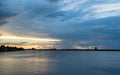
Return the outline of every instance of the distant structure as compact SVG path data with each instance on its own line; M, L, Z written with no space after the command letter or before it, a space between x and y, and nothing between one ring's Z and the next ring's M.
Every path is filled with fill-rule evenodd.
M96 48L95 46L95 50L98 50L97 46Z

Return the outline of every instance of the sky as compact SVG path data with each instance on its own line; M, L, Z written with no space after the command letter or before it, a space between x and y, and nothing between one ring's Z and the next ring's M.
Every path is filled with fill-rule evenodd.
M22 47L27 48L35 47L36 48L73 48L80 49L89 48L93 48L96 46L100 48L115 49L120 49L120 0L0 0L0 44L4 44L6 45Z

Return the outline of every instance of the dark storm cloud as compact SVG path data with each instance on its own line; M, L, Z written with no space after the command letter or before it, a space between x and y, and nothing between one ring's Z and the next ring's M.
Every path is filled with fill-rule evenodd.
M46 1L44 2L44 1L39 1L39 0L36 1L31 1L27 3L24 8L25 8L25 11L28 12L24 15L27 16L28 18L31 18L32 17L32 18L41 17L41 18L45 18L45 16L49 15L49 14L52 14L56 12L57 8L56 4L52 4L50 3L51 2L51 0L50 1L49 0L46 0L50 2L46 2ZM52 1L53 2L53 1ZM55 1L56 2L56 1Z
M10 2L7 1L9 6L12 10L12 12L7 10L3 9L0 10L0 19L4 22L0 22L1 24L1 26L6 23L9 23L5 21L7 19L15 16L17 15L13 12L15 11L23 9L24 14L20 16L13 20L11 21L14 23L12 28L11 26L11 33L14 33L20 35L30 35L32 36L34 32L34 36L41 37L49 37L61 39L62 41L60 45L60 46L65 48L66 47L70 48L75 45L79 45L83 47L94 46L110 47L114 47L120 48L119 46L120 42L120 30L120 25L119 27L120 21L120 13L119 15L120 9L120 2L117 0L111 0L107 1L97 0L96 1L90 0L19 0L10 0ZM12 2L11 3L11 4L8 3ZM20 29L18 28L19 26L20 28ZM14 26L14 31L13 29ZM15 32L18 31L20 32Z
M8 19L10 19L18 15L19 14L7 12L2 13L4 12L0 12L0 26L4 25L9 22Z
M76 43L78 45L83 46L81 47L94 46L104 46L105 44L103 43L106 43L106 46L108 48L115 46L114 49L117 45L118 46L117 49L119 46L119 44L116 44L120 42L120 38L119 40L120 36L119 37L120 33L120 26L115 26L120 24L119 18L120 20L120 17L110 17L112 18L97 20L85 22L73 22L68 23L68 25L65 24L64 26L59 26L59 25L54 28L53 26L53 28L54 30L51 29L46 27L46 30L48 30L44 32L49 33L49 36L56 38L62 39L64 42L62 44L68 43L65 46L67 45L71 47ZM81 45L81 42L84 42L83 41L87 43L83 43ZM112 43L115 43L114 46ZM118 42L113 42L116 41ZM112 44L112 46L110 45Z
M5 24L9 22L5 21L0 21L0 26L1 26Z
M9 22L7 20L18 15L18 13L15 13L11 11L5 6L8 6L3 4L4 0L3 0L1 1L0 2L0 26L4 25L5 24Z
M0 10L0 20L4 20L14 17L18 15L18 13L14 13L9 11L4 10Z

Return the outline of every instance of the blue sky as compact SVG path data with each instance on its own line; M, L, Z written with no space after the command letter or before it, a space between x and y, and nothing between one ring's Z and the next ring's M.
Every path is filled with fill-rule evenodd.
M9 34L13 36L24 37L22 36L28 37L33 36L31 37L44 38L52 38L61 40L61 42L58 42L57 45L56 45L52 43L50 44L54 46L52 47L61 48L90 48L96 46L100 47L101 48L111 48L120 49L120 1L118 0L69 0L1 0L0 3L0 36L5 36Z

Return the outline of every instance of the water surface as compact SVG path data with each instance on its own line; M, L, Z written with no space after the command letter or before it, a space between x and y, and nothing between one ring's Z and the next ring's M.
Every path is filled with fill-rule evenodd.
M83 51L19 51L21 52L16 52L0 53L0 75L120 75L120 52L118 51Z

